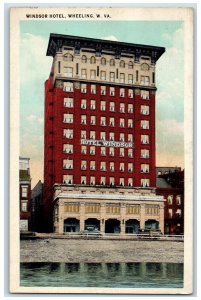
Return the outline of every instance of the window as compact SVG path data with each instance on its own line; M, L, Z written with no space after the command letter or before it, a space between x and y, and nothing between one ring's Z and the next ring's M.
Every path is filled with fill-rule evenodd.
M101 147L101 155L104 156L106 155L106 148L105 147Z
M90 70L90 79L94 79L92 80L96 79L96 70Z
M81 115L81 124L87 124L86 115Z
M176 203L177 205L181 205L181 195L177 195L176 198Z
M81 176L81 184L86 184L86 176Z
M133 156L133 149L128 149L128 157L132 158Z
M73 56L72 55L68 53L69 54L65 54L64 56L64 60L67 61L73 61Z
M95 146L90 146L90 155L95 155Z
M149 136L147 135L141 135L141 143L144 144L149 144Z
M147 100L149 99L149 91L143 90L141 90L141 98Z
M145 115L149 115L149 106L143 105L141 105L141 114Z
M102 171L106 171L106 162L101 162L100 167L101 172Z
M73 107L73 98L64 98L64 106L69 108Z
M106 65L106 60L103 56L101 59L101 63L102 65Z
M81 69L81 78L86 79L87 77L87 70L85 69Z
M124 157L125 155L125 149L123 148L119 148L120 153L119 151L119 153L120 157Z
M128 186L132 187L133 185L133 178L128 178Z
M149 173L149 164L141 164L141 173Z
M109 180L110 186L114 186L115 182L114 177L110 177Z
M112 59L110 61L110 66L115 66L115 61L116 60Z
M73 169L73 160L69 159L64 159L63 162L63 168L66 169Z
M129 173L133 172L133 163L128 163L128 171Z
M109 139L110 141L114 141L115 137L114 139L115 134L112 132L110 132L109 135Z
M73 129L64 129L63 132L63 136L66 138L72 139L73 137Z
M141 129L149 129L149 120L141 120Z
M86 99L81 99L81 107L82 109L86 109Z
M120 182L119 180L120 186L124 186L124 178L120 178Z
M70 184L68 185L73 184L73 175L63 175L63 183L66 184Z
M132 74L128 74L128 83L131 84L133 83L133 75Z
M28 186L22 186L22 197L28 197Z
M101 86L101 95L106 95L106 86Z
M90 131L90 139L94 140L95 138L95 131Z
M173 203L173 195L168 195L167 200L169 205L172 205Z
M106 109L106 102L105 101L101 101L101 108L100 106L101 111L105 111Z
M128 107L128 113L133 113L133 104L130 104L129 102Z
M150 80L149 76L141 76L141 85L149 86L150 84Z
M115 110L115 102L110 102L109 110L114 112Z
M83 130L81 132L81 139L86 139L86 132L87 131Z
M86 160L82 160L81 163L81 170L86 170L87 168L87 161Z
M87 153L87 146L81 146L81 154L86 155Z
M21 211L26 212L27 210L27 202L24 202L24 200L21 204Z
M71 67L64 67L65 71L64 69L64 76L71 77L73 77L73 68Z
M120 127L124 127L125 125L125 119L121 118L120 119Z
M87 58L84 54L82 57L82 63L87 63Z
M91 85L91 92L92 94L96 94L96 85Z
M147 149L141 149L141 158L149 158L149 150Z
M125 164L121 162L119 168L120 171L123 172L125 167L124 165Z
M90 119L91 119L90 122L91 125L95 125L96 123L96 116L91 116Z
M95 110L96 106L96 101L95 100L91 100L90 103L90 109Z
M128 126L129 128L133 128L133 119L128 119Z
M66 123L73 123L73 114L64 114L63 117L63 122Z
M114 172L114 162L110 162L110 171L113 172Z
M141 64L141 70L146 71L150 70L149 69L149 65L145 63Z
M105 140L106 138L106 132L101 132L100 134L100 138L101 140Z
M181 209L177 209L176 211L176 215L179 217L181 217Z
M129 69L133 69L133 62L131 61L129 61L128 66Z
M128 96L129 98L133 98L133 91L134 90L130 89L128 91Z
M71 82L64 82L63 90L67 92L73 92L73 83Z
M94 161L90 161L90 170L95 170L96 164L96 162Z
M110 72L110 80L111 82L115 82L115 73L114 72Z
M123 60L120 61L120 66L121 68L125 68L125 61Z
M110 96L115 96L115 88L114 87L110 87Z
M106 117L101 117L101 126L106 126Z
M125 89L124 88L120 88L120 97L125 97Z
M81 93L86 93L87 91L87 85L82 83L81 86Z
M90 185L95 185L95 176L90 176Z
M109 121L109 125L113 127L114 127L115 123L114 118L112 117L110 117Z
M171 218L172 218L173 213L172 209L168 209L168 217Z
M125 74L124 73L120 73L120 83L125 83Z
M101 80L106 80L106 71L101 71L100 74Z
M109 154L110 156L114 156L114 149L115 148L111 147L109 149Z
M125 141L125 134L124 133L120 133L120 141L123 142Z
M102 176L101 177L100 184L103 185L105 185L106 181L106 178Z
M96 59L93 55L90 59L90 63L93 64L97 63L96 62Z
M133 142L133 134L128 134L128 142Z
M71 144L63 144L63 152L70 154L74 153L73 152L73 145Z
M149 187L150 185L150 179L141 179L141 187Z

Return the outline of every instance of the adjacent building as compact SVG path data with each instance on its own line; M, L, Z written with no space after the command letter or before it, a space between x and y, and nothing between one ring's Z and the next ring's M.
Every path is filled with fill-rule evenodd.
M164 213L164 234L184 234L184 170L178 167L156 167L157 183L157 195L164 196L165 200Z
M19 201L20 221L20 231L28 231L30 227L30 219L31 213L30 209L31 197L31 181L29 163L30 158L22 157L20 157L19 160Z
M165 51L164 47L159 47L118 42L56 34L50 34L47 51L47 55L53 57L53 62L49 78L45 84L45 130L44 171L44 218L46 226L45 230L60 233L97 229L104 233L133 233L147 229L159 229L163 232L164 224L164 200L162 196L156 195L155 148L155 101L156 87L155 82L156 62Z
M40 179L37 184L35 186L31 191L31 218L30 222L31 230L34 231L39 232L42 230L43 226L43 184Z

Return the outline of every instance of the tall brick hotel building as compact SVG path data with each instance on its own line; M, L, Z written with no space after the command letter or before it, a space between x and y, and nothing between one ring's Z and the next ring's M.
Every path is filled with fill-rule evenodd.
M164 224L164 201L163 196L156 196L155 131L155 70L156 62L164 52L165 48L159 47L56 34L51 34L47 50L47 56L53 56L53 63L49 78L45 84L45 141L44 164L44 178L45 230L57 233L77 232L85 230L99 230L103 233L135 233L146 228L159 229L163 232Z

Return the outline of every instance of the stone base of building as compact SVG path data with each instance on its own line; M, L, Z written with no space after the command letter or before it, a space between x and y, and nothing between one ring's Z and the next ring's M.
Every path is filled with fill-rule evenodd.
M91 232L105 234L134 234L148 230L159 230L164 234L164 200L163 196L157 196L154 189L140 188L115 188L84 186L77 186L57 185L54 186L54 205L53 216L54 232L60 234L79 232Z

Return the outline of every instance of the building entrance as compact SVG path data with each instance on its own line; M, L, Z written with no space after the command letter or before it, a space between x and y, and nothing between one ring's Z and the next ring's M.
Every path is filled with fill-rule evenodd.
M132 219L130 219L126 221L126 233L131 234L137 234L139 232L140 224L138 220Z
M86 220L85 221L85 230L91 231L95 231L100 230L100 221L98 219L94 218L90 218Z
M107 221L106 219L105 226L105 233L120 233L120 221L116 219L108 219Z
M80 224L79 220L78 220L74 218L68 218L64 220L64 232L79 232L80 228Z
M155 220L150 220L152 219L148 220L145 222L145 229L150 230L158 230L159 228L159 222Z

